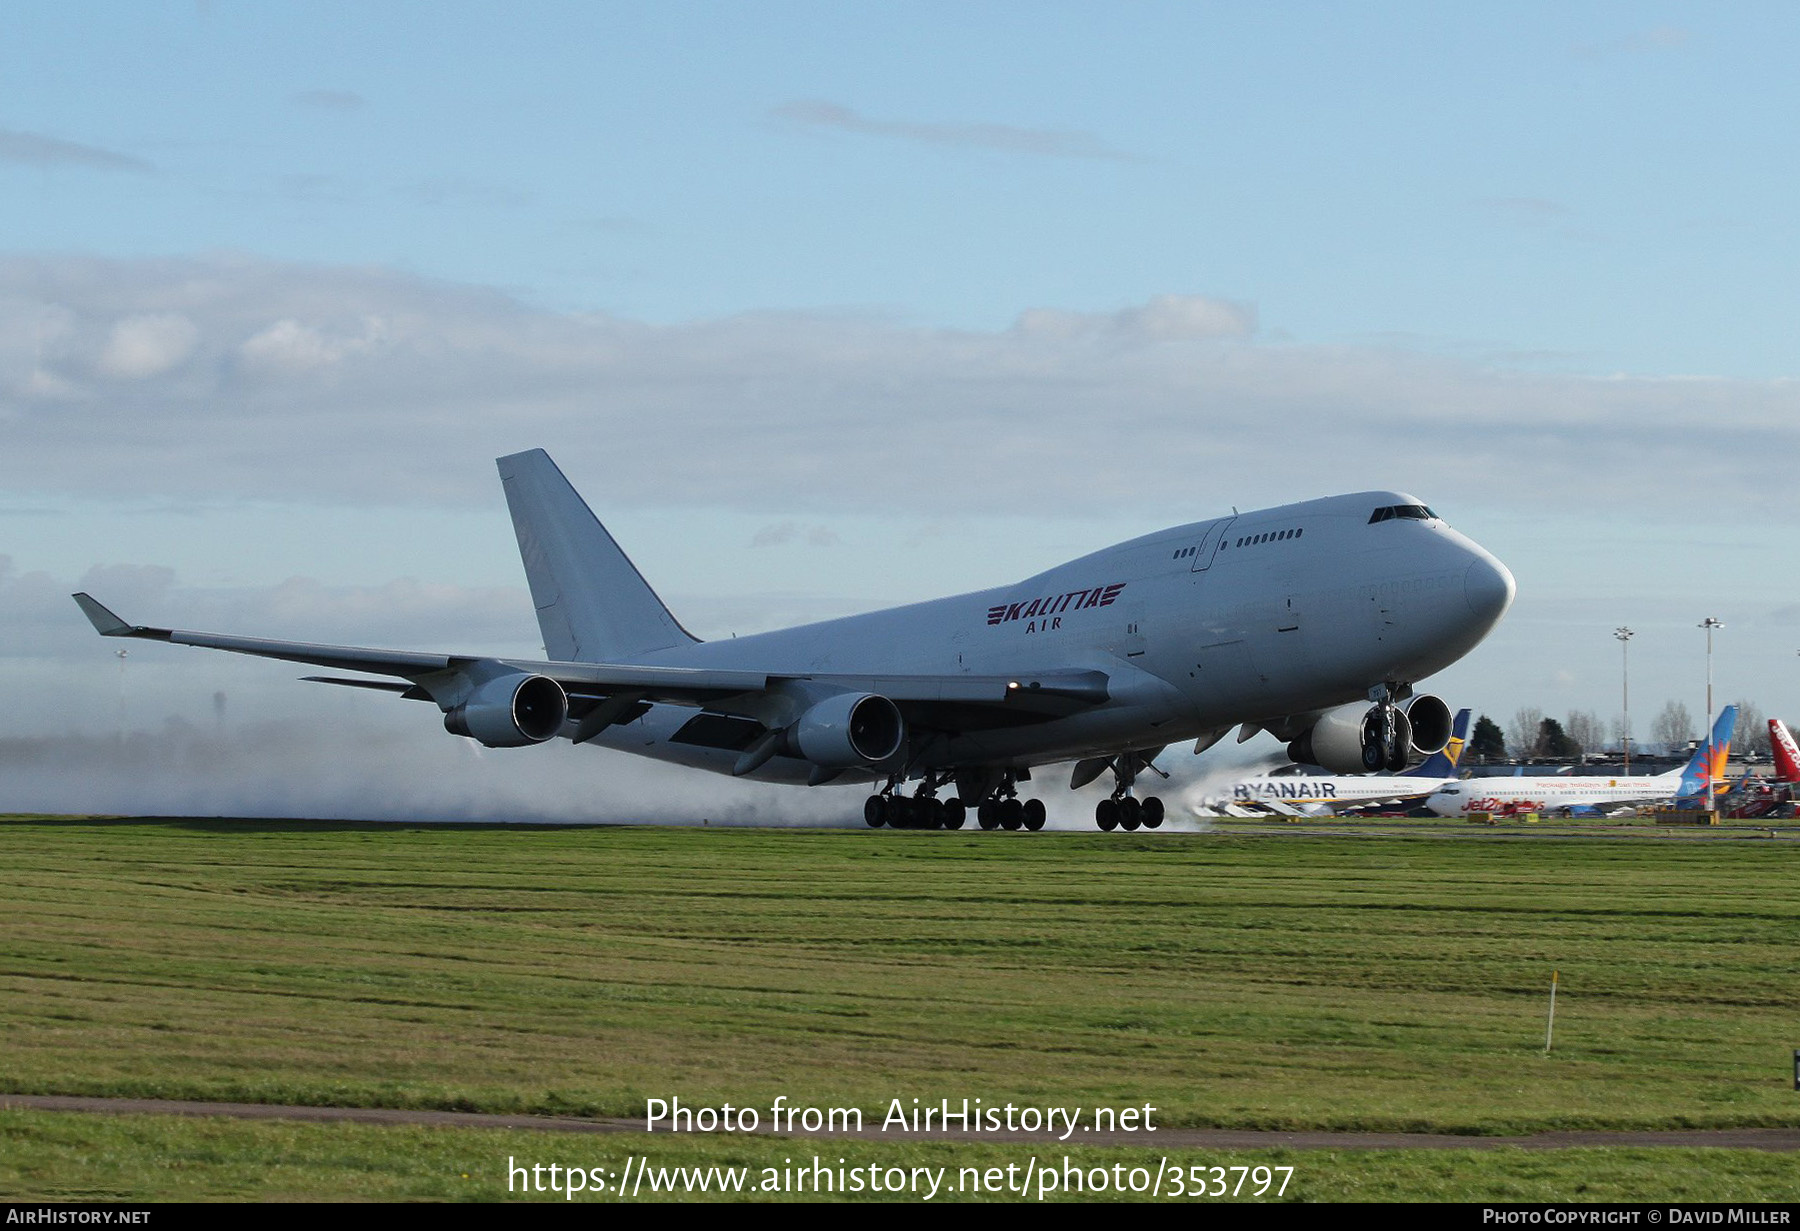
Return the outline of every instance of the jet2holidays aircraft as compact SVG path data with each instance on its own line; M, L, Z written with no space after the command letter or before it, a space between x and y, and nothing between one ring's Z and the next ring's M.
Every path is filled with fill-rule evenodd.
M1478 778L1444 784L1425 804L1437 816L1449 817L1511 809L1572 814L1580 809L1601 809L1670 801L1691 803L1706 792L1708 781L1718 785L1724 778L1737 707L1729 704L1719 714L1710 737L1696 750L1683 770L1645 777L1560 776Z
M1507 567L1411 496L1386 490L1330 497L1178 526L1116 545L995 589L732 639L701 642L679 624L546 453L532 449L497 461L544 642L546 661L312 644L130 625L85 593L74 596L98 632L268 657L385 678L304 677L435 703L448 730L491 747L523 747L558 737L749 778L820 785L837 780L881 784L863 808L870 826L960 828L971 805L982 827L1041 828L1044 803L1017 796L1037 767L1074 760L1071 790L1111 771L1115 789L1095 809L1102 829L1161 824L1162 801L1136 796L1137 777L1167 745L1191 740L1198 754L1238 724L1291 741L1290 756L1338 772L1404 767L1410 749L1434 753L1450 736L1443 702L1413 693L1413 684L1466 656L1502 618L1516 591Z

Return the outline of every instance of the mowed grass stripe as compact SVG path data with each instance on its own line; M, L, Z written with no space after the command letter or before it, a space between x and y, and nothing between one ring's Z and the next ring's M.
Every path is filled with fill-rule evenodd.
M1795 1123L1786 1070L1800 923L1787 844L1178 836L919 834L794 831L380 827L301 823L6 821L0 837L18 886L0 944L2 1078L12 1090L634 1114L647 1096L714 1102L801 1098L881 1108L894 1095L1157 1104L1170 1123L1217 1126L1523 1128ZM1562 970L1557 1056L1539 1056L1550 968Z

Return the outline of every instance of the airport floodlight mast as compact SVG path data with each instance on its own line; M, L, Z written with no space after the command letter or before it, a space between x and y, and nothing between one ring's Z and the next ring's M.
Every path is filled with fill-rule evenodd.
M1723 623L1710 615L1698 626L1707 632L1707 648L1706 652L1707 664L1707 740L1711 738L1710 734L1713 718L1712 676L1712 642L1714 629L1724 628ZM1706 791L1706 811L1711 812L1715 807L1714 782L1709 755Z
M1623 726L1621 738L1624 758L1624 776L1630 776L1630 739L1631 731L1629 717L1628 645L1629 639L1636 634L1628 627L1621 626L1615 630L1614 636L1621 642L1622 654L1622 682Z

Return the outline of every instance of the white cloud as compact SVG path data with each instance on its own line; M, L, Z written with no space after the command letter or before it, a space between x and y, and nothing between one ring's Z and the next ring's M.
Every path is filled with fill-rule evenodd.
M350 356L365 353L378 345L385 331L379 318L366 319L360 334L329 333L291 318L283 318L242 343L240 353L249 365L283 374L295 374L336 364Z
M535 310L490 290L432 282L392 271L216 258L129 262L53 258L0 260L0 488L81 499L231 497L357 504L492 504L491 457L542 444L608 509L701 502L803 520L810 514L902 508L935 516L1052 508L1061 515L1141 509L1163 521L1363 485L1399 485L1454 509L1476 504L1566 506L1570 493L1654 518L1701 491L1718 517L1756 511L1791 521L1789 460L1800 445L1800 382L1706 378L1595 378L1526 372L1391 347L1304 345L1262 338L1250 306L1170 294L1115 313L1026 310L1013 328L985 331L920 328L873 317L766 313L670 325Z
M122 378L141 379L163 374L178 366L192 353L199 338L199 329L180 313L154 313L126 318L115 323L99 360L101 371Z
M1256 332L1257 318L1254 307L1191 295L1161 294L1142 305L1110 313L1083 313L1047 308L1030 309L1020 314L1013 327L1016 333L1059 341L1102 339L1125 342L1196 340L1249 337Z

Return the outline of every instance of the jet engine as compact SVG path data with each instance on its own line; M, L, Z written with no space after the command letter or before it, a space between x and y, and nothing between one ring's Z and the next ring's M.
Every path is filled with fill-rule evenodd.
M1426 757L1441 750L1448 744L1453 728L1453 715L1447 704L1437 696L1421 693L1403 704L1410 728L1410 740L1413 750Z
M451 733L472 738L489 747L516 747L542 743L561 731L567 718L568 702L563 688L549 677L518 672L493 678L479 685L464 703L445 713L444 726Z
M1297 763L1318 765L1335 774L1354 774L1382 768L1403 769L1407 750L1426 756L1441 750L1448 742L1453 722L1447 705L1438 697L1424 693L1395 708L1392 746L1384 751L1381 746L1381 706L1357 702L1329 710L1288 746L1288 756ZM1400 763L1393 763L1396 752Z
M893 702L882 695L844 693L813 704L788 731L789 746L802 757L818 766L841 768L872 765L888 760L901 749L906 732L904 719Z

